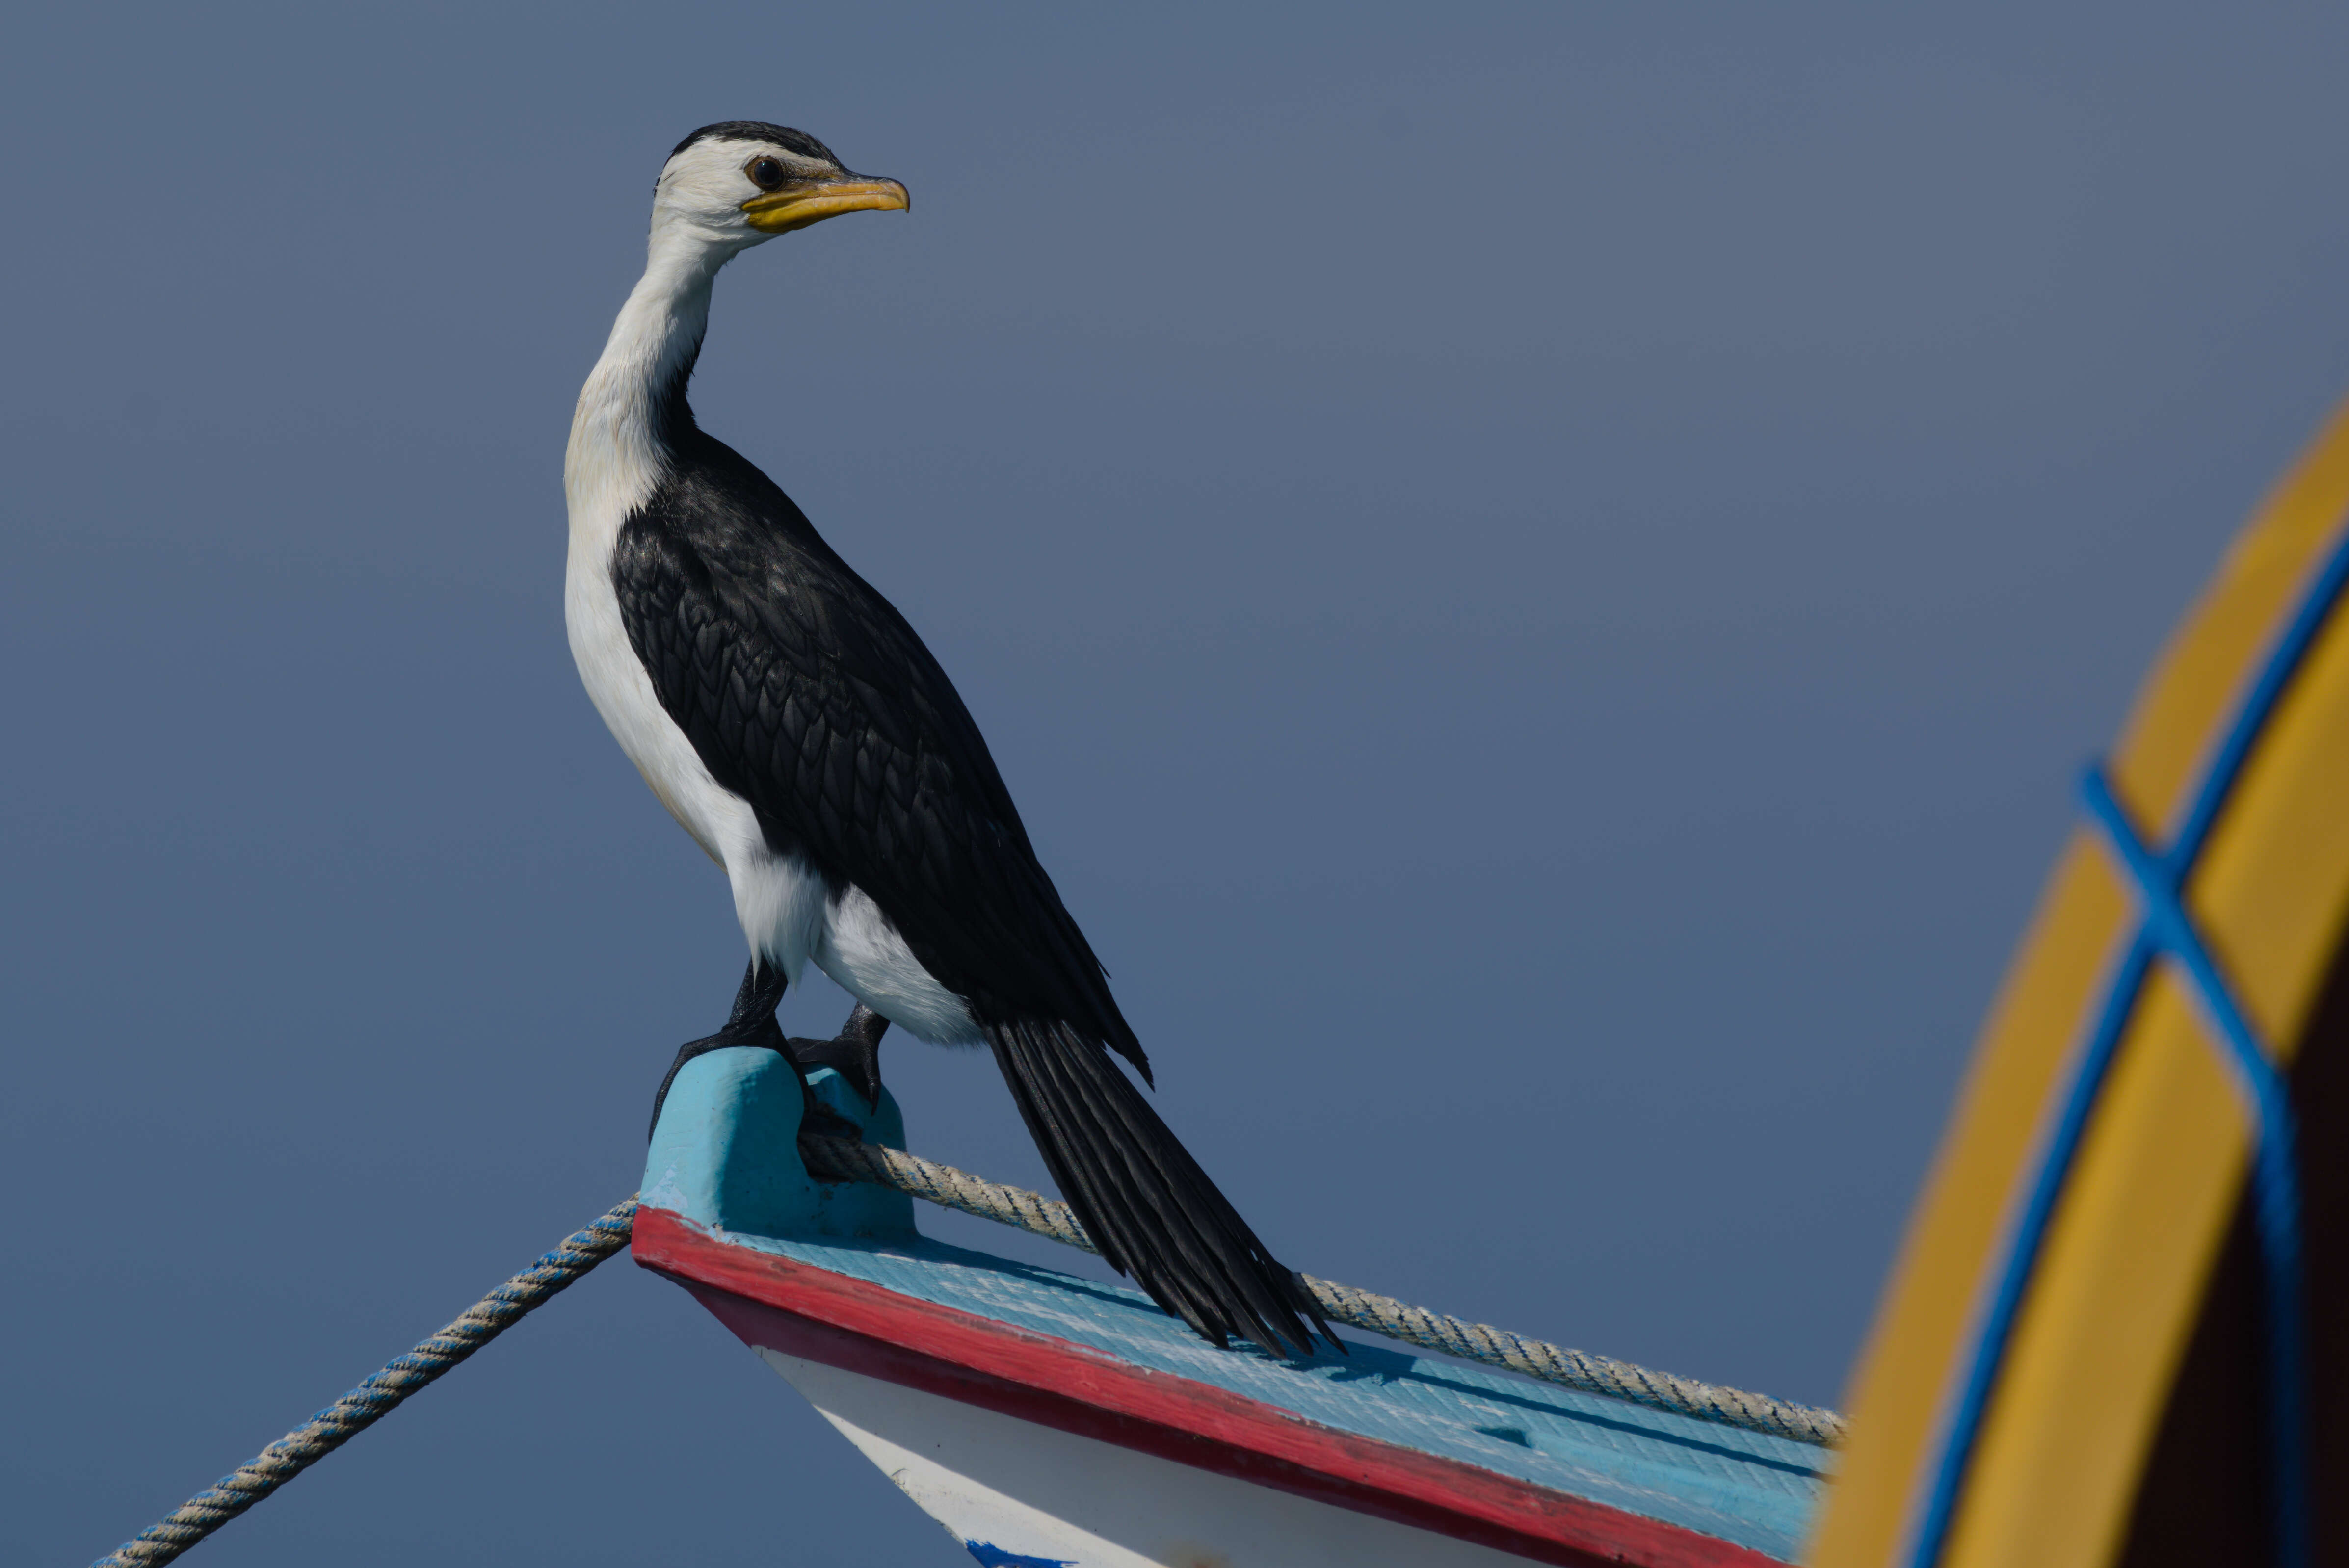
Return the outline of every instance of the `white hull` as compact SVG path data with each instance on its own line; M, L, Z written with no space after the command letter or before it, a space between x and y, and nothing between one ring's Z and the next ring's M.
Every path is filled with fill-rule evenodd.
M916 1502L986 1564L1057 1563L1077 1568L1519 1568L1529 1560L1233 1479L761 1346L756 1351Z

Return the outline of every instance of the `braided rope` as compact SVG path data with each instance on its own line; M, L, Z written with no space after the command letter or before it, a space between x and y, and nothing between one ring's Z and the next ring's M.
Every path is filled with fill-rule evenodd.
M834 1181L859 1181L887 1187L930 1202L1023 1230L1098 1255L1099 1251L1067 1204L1027 1190L991 1182L953 1167L939 1164L895 1149L853 1140L809 1135L799 1140L812 1175Z
M1496 1327L1454 1317L1308 1274L1299 1275L1329 1318L1408 1343L1577 1389L1756 1432L1823 1446L1838 1444L1846 1434L1846 1419L1837 1413L1670 1375L1522 1336ZM1006 1186L892 1149L849 1140L808 1136L800 1140L812 1174L834 1180L864 1181L1097 1253L1072 1211L1064 1203L1025 1190Z
M1568 1387L1725 1425L1821 1446L1839 1445L1847 1433L1846 1419L1837 1412L1702 1382L1521 1336L1488 1325L1464 1320L1308 1274L1299 1274L1329 1317L1407 1342Z
M93 1564L93 1568L114 1568L168 1563L380 1418L627 1243L637 1202L632 1196L497 1288L453 1322L353 1388L350 1392L166 1517Z

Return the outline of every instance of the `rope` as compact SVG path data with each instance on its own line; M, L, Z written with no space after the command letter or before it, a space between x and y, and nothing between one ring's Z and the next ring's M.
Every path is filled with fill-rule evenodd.
M1329 1318L1414 1345L1577 1389L1741 1429L1822 1446L1837 1445L1846 1434L1846 1419L1837 1412L1695 1381L1542 1342L1302 1274L1299 1276ZM997 1183L892 1149L849 1140L808 1136L800 1140L812 1174L834 1180L867 1181L1091 1252L1098 1253L1069 1206L1034 1192Z
M1688 1378L1522 1336L1491 1326L1464 1320L1308 1274L1299 1274L1329 1317L1428 1348L1570 1387L1721 1424L1821 1446L1839 1445L1847 1432L1846 1419L1835 1410L1806 1406Z
M632 1196L497 1288L454 1321L391 1363L243 1465L92 1565L111 1568L168 1563L374 1423L627 1243L637 1202Z

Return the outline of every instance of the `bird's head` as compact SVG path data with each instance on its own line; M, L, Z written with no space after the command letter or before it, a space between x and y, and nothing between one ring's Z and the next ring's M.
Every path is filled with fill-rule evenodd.
M667 158L656 186L653 225L657 239L666 231L726 254L845 212L907 209L910 201L902 182L851 172L822 142L798 130L764 122L730 120L703 127L686 138Z

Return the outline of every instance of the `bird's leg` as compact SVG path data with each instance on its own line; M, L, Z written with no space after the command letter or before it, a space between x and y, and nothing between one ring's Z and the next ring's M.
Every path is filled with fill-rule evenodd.
M757 1047L774 1050L792 1059L773 1015L787 987L784 975L755 955L750 962L727 1024L716 1034L681 1045L657 1093L648 1140L657 1125L662 1107L678 1072L687 1063L711 1051L736 1047Z
M657 1091L648 1137L657 1130L662 1107L679 1070L688 1062L713 1050L739 1047L774 1050L792 1067L803 1096L801 1135L862 1140L862 1129L816 1098L807 1078L809 1070L793 1047L806 1045L834 1045L840 1042L787 1041L773 1016L788 984L781 972L755 956L749 965L728 1022L717 1034L682 1045ZM877 1103L878 1079L874 1048L887 1023L860 1006L843 1031L843 1040L854 1033L863 1045L863 1063L872 1086L871 1099ZM870 1020L859 1033L859 1017Z
M889 1026L888 1020L860 1002L854 1009L837 1037L830 1041L792 1037L786 1043L803 1073L825 1066L836 1070L876 1110L881 1084L876 1048Z

